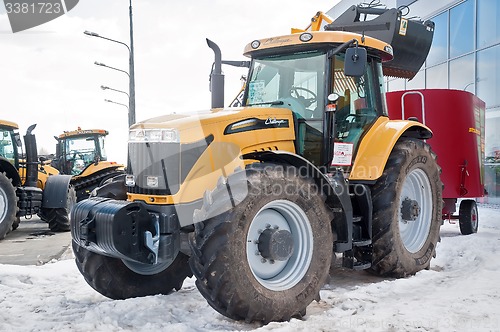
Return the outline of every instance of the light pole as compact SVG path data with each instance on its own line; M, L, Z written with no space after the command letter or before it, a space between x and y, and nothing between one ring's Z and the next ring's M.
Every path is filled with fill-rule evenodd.
M129 73L128 71L129 79L129 105L128 107L129 111L128 113L129 127L136 122L135 111L135 86L134 63L133 33L132 9L132 5L131 0L129 0L129 9L130 31L130 47L125 43L109 38L100 35L94 32L86 31L83 33L92 37L96 37L117 43L123 45L128 48L129 54ZM109 67L109 68L116 69L116 68Z
M129 106L128 106L125 104L117 102L107 99L103 100L106 102L117 104L123 106L127 108L127 110L129 110Z
M101 85L101 89L104 90L110 90L122 93L126 95L127 95L128 98L130 98L129 94L127 92L120 90L119 90L109 87Z
M125 73L130 79L130 75L127 71L113 67L106 65L106 64L95 61L94 64L100 66L104 67L118 71Z

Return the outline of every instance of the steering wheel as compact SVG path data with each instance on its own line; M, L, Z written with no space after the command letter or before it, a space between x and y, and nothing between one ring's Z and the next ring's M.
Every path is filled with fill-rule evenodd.
M306 88L300 87L295 87L295 86L291 88L291 93L295 94L294 95L293 97L300 101L306 108L308 107L316 101L317 101L317 95L312 91ZM303 96L299 93L299 91L303 91L311 95L313 97L311 98L307 98Z

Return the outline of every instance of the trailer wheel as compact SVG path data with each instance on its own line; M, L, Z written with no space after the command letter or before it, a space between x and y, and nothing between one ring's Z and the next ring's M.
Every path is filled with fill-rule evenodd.
M71 185L68 190L66 205L64 208L43 208L39 215L42 220L46 221L49 225L49 229L54 232L65 232L70 231L70 214L71 210L76 202L76 193L73 187Z
M7 233L11 230L12 225L16 218L17 204L17 199L15 189L12 184L10 179L3 173L0 173L0 239L3 239Z
M459 224L460 230L463 235L467 235L477 233L478 229L478 211L476 203L474 200L462 200L459 207Z
M87 283L95 290L105 296L112 299L125 299L129 298L160 294L168 294L175 290L181 289L184 280L192 275L188 262L188 257L180 252L171 264L160 264L156 265L142 264L137 263L133 264L127 263L119 259L106 256L91 252L73 241L72 243L76 264Z
M383 174L372 188L373 206L373 252L371 272L383 276L402 277L414 274L419 271L430 266L430 261L435 254L441 222L442 202L442 183L440 179L440 169L436 162L436 156L431 150L429 145L417 139L404 138L397 142L388 160Z
M305 315L306 308L314 299L319 300L319 292L328 274L333 250L332 232L330 225L331 217L325 205L323 197L312 180L297 176L289 169L262 164L262 170L249 170L246 174L247 180L236 184L234 179L246 171L236 172L226 180L231 186L219 185L205 200L201 211L195 215L195 220L205 220L196 224L195 232L191 239L192 253L190 263L193 272L197 279L196 286L210 305L224 316L237 320L270 322L275 321L285 321ZM227 201L237 205L221 214L216 210L226 203ZM241 200L237 193L248 189L248 195Z

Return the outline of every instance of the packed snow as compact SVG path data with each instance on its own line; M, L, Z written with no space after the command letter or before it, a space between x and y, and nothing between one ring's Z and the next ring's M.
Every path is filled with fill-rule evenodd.
M405 279L391 279L375 277L361 271L351 271L333 267L330 280L321 292L321 301L312 303L308 308L307 314L303 320L293 319L289 322L273 323L264 326L258 323L248 324L227 319L212 309L198 292L194 284L194 279L187 279L180 291L167 296L162 295L116 301L103 297L88 286L79 272L70 254L60 260L40 266L0 265L0 331L152 331L156 330L171 331L292 331L500 331L500 209L480 205L479 212L480 219L479 233L467 236L460 235L458 224L445 223L441 230L441 240L430 270L425 270Z

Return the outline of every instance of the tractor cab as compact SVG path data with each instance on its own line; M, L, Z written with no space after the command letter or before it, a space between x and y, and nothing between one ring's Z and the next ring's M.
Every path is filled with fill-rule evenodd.
M247 55L251 55L252 59L243 105L286 108L291 110L295 120L296 152L317 166L351 166L353 156L362 136L379 117L387 114L381 97L384 95L381 56L388 59L393 56L388 52L371 52L368 56L364 48L358 47L357 40L349 40L343 44L325 43L317 44L312 42L309 50L303 44L299 50L295 47L266 48L266 40L260 42L262 50L248 50ZM298 39L319 40L322 36L322 32L307 33L292 36ZM357 72L352 71L353 66L362 68ZM354 52L358 57L353 60ZM338 33L341 38L343 33ZM332 160L332 156L338 156Z
M13 165L17 169L19 169L19 164L18 147L20 143L20 138L19 134L14 131L18 129L17 125L11 122L0 120L0 159L8 162Z
M74 176L79 175L91 164L96 164L101 161L106 161L107 159L104 140L106 135L108 135L108 131L100 129L86 130L81 130L79 127L78 130L66 132L57 137L56 157L52 162L52 166L58 169L61 173Z

